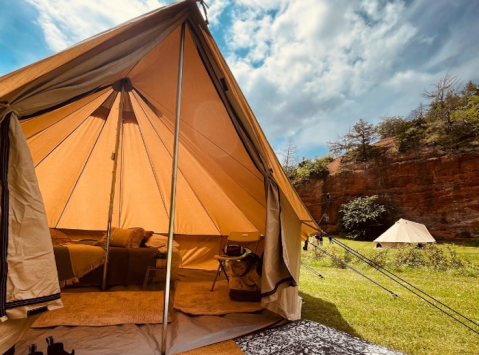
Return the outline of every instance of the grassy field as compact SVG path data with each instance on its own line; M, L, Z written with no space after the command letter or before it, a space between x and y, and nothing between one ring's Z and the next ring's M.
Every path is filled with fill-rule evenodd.
M300 295L303 299L303 318L310 319L353 335L412 355L427 354L479 354L479 336L453 320L373 269L352 259L351 265L400 296L396 299L387 292L349 269L342 269L332 266L329 258L317 258L311 247L309 252L303 252L303 260L326 278L320 279L305 268L301 269ZM437 272L426 268L410 270L402 268L394 272L409 282L475 321L479 324L479 276L460 276L453 272ZM479 247L458 246L454 248L459 257L479 267ZM372 243L343 240L349 246L363 253L372 253Z

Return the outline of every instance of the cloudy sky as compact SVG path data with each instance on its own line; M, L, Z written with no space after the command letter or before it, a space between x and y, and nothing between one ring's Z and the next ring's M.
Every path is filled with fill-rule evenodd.
M470 0L254 0L209 0L210 28L273 146L278 150L291 135L299 147L301 156L313 156L327 153L326 142L344 133L360 118L376 123L384 115L405 115L421 101L420 94L447 72L466 80L479 81L479 1ZM0 0L0 76L50 55L99 32L170 2L162 0Z

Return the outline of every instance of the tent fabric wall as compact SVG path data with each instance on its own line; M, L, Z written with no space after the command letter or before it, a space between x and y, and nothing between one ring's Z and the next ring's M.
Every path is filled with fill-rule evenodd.
M2 180L2 198L8 199L8 214L2 209L2 218L8 217L8 233L2 232L2 262L1 269L2 277L0 298L2 301L0 317L1 321L26 318L32 310L48 306L47 310L52 310L62 307L60 299L60 291L55 264L51 239L47 223L45 210L32 163L32 158L18 120L11 112L2 122L2 132L8 132L9 156L2 156L2 164L8 164L8 178L6 182ZM2 134L1 141L5 144L6 137ZM9 248L3 248L3 243L7 244ZM8 186L8 195L4 193Z
M186 235L217 235L219 240L232 231L259 231L264 235L265 257L262 291L264 305L290 319L298 318L297 288L288 290L288 286L296 286L299 274L300 238L314 232L314 222L286 178L274 153L206 26L194 0L186 0L159 9L90 39L42 61L0 78L0 101L6 102L0 110L0 121L11 111L13 121L24 118L22 125L33 155L33 160L44 199L50 228L106 229L112 161L110 157L120 102L116 82L128 77L123 121L121 126L119 163L114 208L114 226L129 227L139 226L159 232L165 232L169 215L169 183L174 125L179 25L186 20L188 24L185 49L184 83L181 118L177 215L175 219L175 233ZM38 231L45 240L48 232L46 221Z

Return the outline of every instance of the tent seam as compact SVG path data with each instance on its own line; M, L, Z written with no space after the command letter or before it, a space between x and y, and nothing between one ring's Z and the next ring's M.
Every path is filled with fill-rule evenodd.
M121 118L121 123L120 128L121 126L120 139L120 164L119 175L118 206L118 225L117 223L118 228L120 227L121 223L121 213L122 189L123 185L122 181L123 173L124 148L124 131L123 127L124 123L123 115ZM114 205L113 207L113 213L114 211Z
M192 126L187 122L183 121L189 128L193 130L199 134L205 139L229 156L241 166L246 170L252 174L258 180L263 183L264 181L260 178L252 171L233 156L218 145ZM166 110L170 112L173 116L174 114L175 113L162 104L153 99L153 100ZM141 97L145 99L145 101L149 101L141 91L141 89L135 88L135 89ZM223 106L225 105L222 102ZM228 117L229 115L227 111ZM161 120L160 116L159 119Z
M56 224L55 223L55 228L58 228L57 227L60 222L67 207L76 188L82 176L83 172L84 172L93 152L96 146L101 135L106 124L108 119L105 119L100 131L92 147L88 156L78 177L72 189L63 209Z
M48 126L41 130L28 137L26 137L27 141L41 133L57 124L66 119L77 112L82 109L89 104L90 104L97 99L107 92L106 90L104 93L99 95L95 98L81 106L77 109L66 116ZM32 118L25 121L23 122L25 123L30 122L38 118L43 115L38 115L40 116L32 117ZM64 107L67 105L57 108L59 109ZM92 114L94 111L93 109ZM51 111L49 112L54 112L52 111ZM23 123L22 121L21 124Z
M185 181L196 198L205 211L214 226L217 230L221 236L221 232L208 211L202 203L193 189L191 185L180 167L178 167L178 170L185 180ZM153 129L165 148L167 152L170 156L172 156L170 152L163 141L163 140L152 123L150 118L148 114L145 111L145 114Z
M151 160L150 155L148 151L140 124L137 118L139 132L142 139L143 145L149 161L151 170L153 174L158 190L160 194L167 217L169 218L169 214L167 210L165 202L159 186L158 180L155 170L154 172L153 164ZM135 99L145 115L146 117L146 114L138 101L138 100L135 96ZM131 96L129 95L130 96L130 100L131 100Z
M255 200L258 204L264 208L266 208L266 206L262 203L246 189L240 184L225 170L223 170L224 173L231 178L231 181ZM264 181L263 181L259 178L246 167L238 161L232 156L230 156L248 171L261 182L264 184ZM159 117L159 119L170 131L171 133L172 129L170 122L166 122ZM185 146L187 145L183 145L186 150L192 155L195 153L190 152L192 151ZM201 134L201 133L188 124L189 123L183 122L185 123L192 129L197 132ZM224 152L229 155L226 151L223 150L218 146L219 150L220 149ZM215 179L210 175L212 174L207 173L207 174L215 180ZM216 164L215 160L209 159L211 160ZM210 142L215 145L216 144L211 141ZM205 137L205 139L209 140ZM218 185L215 181L216 185ZM202 165L201 162L200 165Z
M60 146L74 133L83 125L95 110L99 108L106 100L109 96L108 94L108 97L97 107L89 114L88 114L86 118L65 137L47 154L34 166L35 169L43 162Z
M242 210L229 196L226 192L216 181L206 169L204 169L205 174L209 177L211 178L211 179L218 188L219 189L227 196L229 200L251 224L254 227L260 232L260 228L254 223L251 220ZM257 200L252 195L233 180L234 183L244 190L248 194L256 201L257 201L259 205L266 209L266 206L264 206ZM168 130L172 133L172 128L160 118L158 118ZM188 148L183 144L183 148L190 154L192 155L192 154ZM199 200L188 181L187 182L188 184L197 198ZM205 210L207 210L206 209L200 201L201 204ZM186 176L182 173L185 178L186 181ZM197 163L201 165L199 162Z

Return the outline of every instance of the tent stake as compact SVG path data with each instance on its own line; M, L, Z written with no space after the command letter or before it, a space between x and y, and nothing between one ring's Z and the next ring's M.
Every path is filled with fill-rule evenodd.
M162 344L161 353L166 355L168 318L170 294L171 270L174 232L174 225L176 202L176 195L177 175L178 161L179 139L180 112L181 108L182 82L183 73L184 53L185 29L185 23L183 23L181 27L180 47L179 58L177 93L176 117L175 124L174 148L173 155L172 170L170 212L167 251L167 261L164 299L162 333Z
M125 94L124 89L124 80L121 81L120 103L118 119L117 130L117 137L115 145L115 151L112 156L113 161L114 161L112 173L112 180L110 196L110 201L108 218L107 231L107 235L105 249L105 259L103 271L102 287L102 291L105 291L109 258L109 249L110 245L111 229L113 214L114 194L115 196L116 183L119 149L120 136L121 134L123 117L124 99Z

